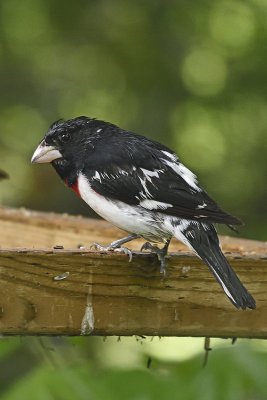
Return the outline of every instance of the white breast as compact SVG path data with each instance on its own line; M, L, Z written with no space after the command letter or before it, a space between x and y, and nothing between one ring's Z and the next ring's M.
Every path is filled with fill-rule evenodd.
M163 239L159 218L161 217L144 210L142 210L141 207L128 205L124 202L108 199L94 191L91 186L85 175L80 172L78 179L78 187L81 197L95 212L114 225L130 233L134 233L147 238L156 241L156 239Z

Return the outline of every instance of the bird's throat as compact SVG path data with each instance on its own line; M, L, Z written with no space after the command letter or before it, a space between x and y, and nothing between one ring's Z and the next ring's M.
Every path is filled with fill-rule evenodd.
M78 185L78 178L74 184L70 184L67 179L65 181L64 179L64 183L67 184L65 185L71 188L80 198L81 196Z

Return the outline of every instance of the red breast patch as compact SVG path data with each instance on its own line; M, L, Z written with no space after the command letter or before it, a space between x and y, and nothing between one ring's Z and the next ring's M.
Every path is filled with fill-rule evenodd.
M64 180L65 185L69 187L74 191L76 192L79 197L81 197L78 186L78 180L76 181L74 185L70 186L67 180Z
M72 186L71 185L72 190L74 190L77 194L80 198L81 197L78 186L78 179L75 184Z

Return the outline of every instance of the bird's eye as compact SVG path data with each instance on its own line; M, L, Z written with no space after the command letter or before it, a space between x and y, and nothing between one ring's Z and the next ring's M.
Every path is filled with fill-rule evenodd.
M70 137L70 134L68 133L64 133L62 134L60 140L61 138L61 141L65 143L69 141Z

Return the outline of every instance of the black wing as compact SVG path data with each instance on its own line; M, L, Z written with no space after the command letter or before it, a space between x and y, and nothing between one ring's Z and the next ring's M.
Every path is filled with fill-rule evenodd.
M85 167L84 172L88 178L92 188L98 193L108 198L121 201L131 205L136 205L148 210L160 212L168 215L206 222L215 222L227 224L242 225L241 221L223 211L216 202L212 200L198 182L195 175L180 162L174 152L162 145L140 136L132 134L127 139L127 135L122 136L116 146L112 145L112 153L108 152L104 144L102 148L97 150L96 156L91 154Z

